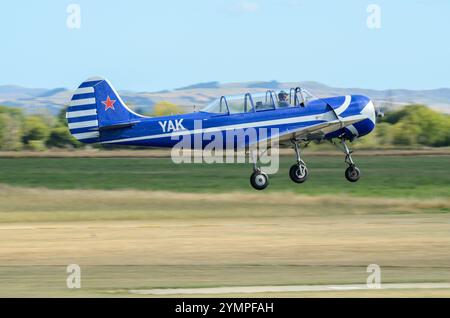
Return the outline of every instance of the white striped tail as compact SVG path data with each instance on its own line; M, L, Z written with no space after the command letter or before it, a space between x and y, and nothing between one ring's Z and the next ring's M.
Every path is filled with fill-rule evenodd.
M75 90L66 113L66 117L68 122L68 126L71 133L76 139L86 143L93 143L98 141L99 135L99 126L97 108L97 101L95 95L95 86L104 80L101 78L89 78L80 85L77 90Z

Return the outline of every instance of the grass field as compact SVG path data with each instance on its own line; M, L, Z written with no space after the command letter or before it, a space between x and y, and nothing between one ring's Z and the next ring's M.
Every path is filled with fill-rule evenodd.
M249 184L249 177L251 173L251 164L225 164L219 165L197 164L173 164L171 159L115 158L4 158L0 160L0 183L23 187L42 187L54 189L130 189L211 193L245 191L250 192L254 191ZM345 164L342 157L328 157L306 156L305 159L309 165L310 179L305 183L300 185L292 183L288 176L289 167L293 164L293 158L282 156L279 173L270 177L270 187L265 191L288 191L311 195L334 194L347 194L355 196L410 197L448 197L450 193L450 156L424 156L354 157L362 171L362 177L358 183L352 184L344 179Z
M244 206L229 203L234 200L252 201L256 198L251 194L186 194L176 201L167 193L138 192L134 191L30 190L2 188L1 215L7 215L14 206L13 221L0 224L0 296L131 296L127 290L136 289L203 287L228 286L332 284L363 284L367 278L366 267L373 263L381 265L383 283L450 282L450 220L447 213L436 212L436 206L450 205L448 200L413 200L391 199L383 203L349 198L343 210L336 198L324 197L310 198L302 196L285 199L284 193L269 195L266 205ZM450 289L443 290L391 291L331 292L317 293L287 293L283 296L359 295L380 296L385 295L450 296ZM73 262L82 267L82 289L70 290L65 287L65 267ZM116 207L111 211L107 208L127 199L135 203ZM59 200L68 200L63 210L55 210Z
M382 271L382 283L431 283L450 282L450 156L425 156L355 157L364 174L359 183L351 184L344 179L342 158L308 156L311 177L305 184L295 185L286 175L293 158L282 157L280 173L272 177L270 188L258 193L249 186L248 178L251 170L250 165L173 165L169 159L55 158L26 158L0 159L0 296L134 296L127 291L134 289L269 285L364 284L367 277L366 266L373 263L380 264ZM450 289L390 290L278 293L256 294L260 296L441 296L450 297ZM67 290L65 267L72 262L82 267L82 289ZM225 296L250 296L229 294Z

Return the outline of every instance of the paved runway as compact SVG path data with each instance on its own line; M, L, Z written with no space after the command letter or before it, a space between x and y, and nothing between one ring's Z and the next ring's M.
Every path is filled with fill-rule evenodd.
M365 284L330 285L303 285L281 286L251 286L229 287L199 288L160 289L136 290L130 290L128 293L144 295L172 295L181 294L185 295L194 294L225 294L248 293L290 292L300 292L323 291L335 291L358 290L383 289L450 289L450 283L389 283L387 284L381 284L379 288L373 287L369 287Z

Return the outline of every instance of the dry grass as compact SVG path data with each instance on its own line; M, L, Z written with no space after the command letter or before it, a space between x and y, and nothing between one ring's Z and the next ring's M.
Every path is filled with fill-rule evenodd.
M448 214L438 212L449 207L449 199L409 200L328 196L312 197L293 195L289 193L255 193L199 194L170 192L27 189L0 187L0 295L6 296L89 295L127 295L127 289L169 287L195 287L245 285L364 283L367 276L365 269L368 264L375 263L381 265L383 282L450 282L450 219ZM65 264L80 263L83 274L83 288L76 292L65 289ZM406 295L413 293L398 291ZM390 291L390 295L400 295Z
M450 199L440 198L429 199L385 198L367 198L325 195L319 196L310 196L300 195L289 192L219 193L215 194L201 193L180 193L160 191L120 190L51 190L42 188L29 189L0 186L0 222L27 222L102 220L151 220L155 219L232 218L294 217L315 216L359 215L403 213L411 214L416 213L436 213L449 210L450 204Z
M201 220L118 221L98 222L20 224L1 225L0 265L22 264L44 265L68 264L72 262L88 265L242 265L248 264L271 265L334 265L351 266L375 263L390 266L450 266L450 224L445 216L386 216L360 216L342 217L284 217Z

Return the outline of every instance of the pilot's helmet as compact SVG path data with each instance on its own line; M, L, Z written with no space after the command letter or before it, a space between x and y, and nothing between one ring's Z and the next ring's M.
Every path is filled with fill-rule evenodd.
M288 94L284 91L280 91L280 93L278 95L279 100L282 101L286 101L287 99Z

